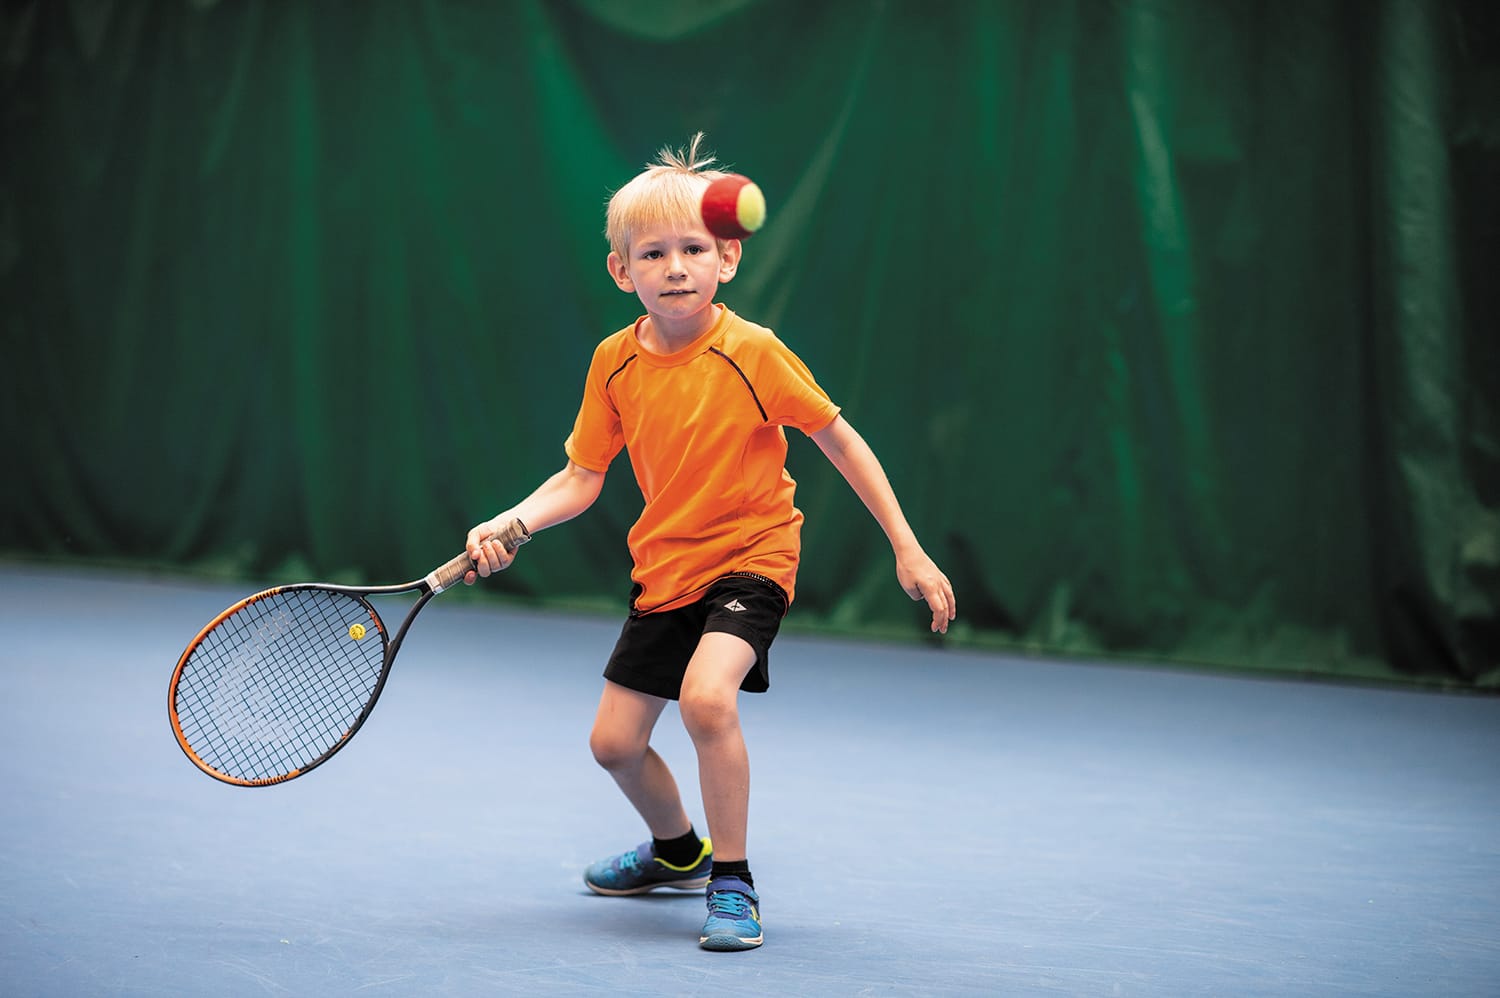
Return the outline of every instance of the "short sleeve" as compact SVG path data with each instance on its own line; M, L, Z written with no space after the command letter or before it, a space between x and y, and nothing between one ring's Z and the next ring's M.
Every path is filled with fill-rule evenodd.
M757 386L763 386L769 422L793 427L809 435L825 428L838 416L840 409L820 386L807 366L783 341L768 332L762 342L756 379Z
M583 398L571 433L564 444L564 449L572 462L590 471L605 472L625 444L619 413L608 393L608 382L617 365L612 350L608 349L611 341L607 340L596 349L586 378Z

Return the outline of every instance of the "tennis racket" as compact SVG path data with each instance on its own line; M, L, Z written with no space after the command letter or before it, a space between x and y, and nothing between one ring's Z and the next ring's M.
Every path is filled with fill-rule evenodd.
M169 715L176 741L192 763L212 777L237 786L267 786L285 782L315 769L347 744L369 716L384 687L396 655L416 616L432 597L460 582L474 564L465 552L419 580L398 585L366 587L305 583L272 588L250 596L221 612L189 644L176 665L169 687ZM392 637L368 597L418 592L419 596ZM510 553L531 538L524 524L516 518L497 537Z

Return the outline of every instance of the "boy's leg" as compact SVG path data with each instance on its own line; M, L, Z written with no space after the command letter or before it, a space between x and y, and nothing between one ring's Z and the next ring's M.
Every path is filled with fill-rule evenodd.
M682 806L677 784L666 764L649 744L649 737L666 701L607 681L589 743L596 759L610 774L646 822L654 838L630 851L592 863L584 872L584 883L596 893L608 895L632 895L663 888L701 890L707 883L713 857L707 840L698 839ZM672 858L679 850L686 850L682 858Z
M606 680L590 739L590 747L596 761L608 772L643 819L654 837L667 840L685 834L692 825L683 806L675 779L664 761L649 744L650 736L667 700L635 691Z
M715 847L714 863L707 889L708 916L700 935L700 945L709 950L745 950L760 946L763 940L758 897L752 885L746 855L749 784L748 756L739 721L738 698L740 684L756 662L756 651L744 639L726 632L705 632L689 664L682 686L680 706L683 719L697 751L704 808Z
M696 749L704 810L717 861L743 861L746 857L749 780L748 755L740 725L738 706L739 686L756 662L756 651L741 637L722 632L705 632L687 668L678 702L683 721Z

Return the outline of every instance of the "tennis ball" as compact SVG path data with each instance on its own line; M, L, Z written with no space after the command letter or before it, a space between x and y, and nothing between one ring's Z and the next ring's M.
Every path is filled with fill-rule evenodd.
M365 627L360 623L354 623L349 628L349 634L351 638L357 641L362 640L366 633Z
M721 239L745 239L763 225L766 215L766 203L762 190L747 177L737 174L732 174L712 182L705 191L702 199L701 210L705 225L712 234Z

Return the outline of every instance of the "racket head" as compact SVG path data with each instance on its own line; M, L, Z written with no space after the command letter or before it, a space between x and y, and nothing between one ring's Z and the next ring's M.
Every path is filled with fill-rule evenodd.
M179 746L196 767L214 778L239 786L270 786L303 775L335 754L363 724L379 697L390 668L390 639L376 609L360 594L314 584L272 588L246 598L221 612L188 645L174 669L169 688L170 723Z

